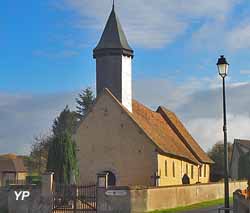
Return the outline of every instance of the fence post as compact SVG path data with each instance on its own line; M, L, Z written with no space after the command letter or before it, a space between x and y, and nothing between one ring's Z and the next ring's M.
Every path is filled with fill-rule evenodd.
M52 196L53 186L53 174L55 173L51 172L47 172L42 175L41 188L42 196L45 197L50 197Z
M73 203L73 207L74 209L73 208L74 211L72 212L77 213L77 201L78 195L77 194L78 192L77 185L73 184L75 185L71 185L73 186L73 200L74 198Z

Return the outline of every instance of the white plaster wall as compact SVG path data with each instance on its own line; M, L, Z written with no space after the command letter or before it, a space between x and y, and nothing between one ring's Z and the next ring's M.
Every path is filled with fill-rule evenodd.
M132 62L131 57L123 56L122 57L122 103L131 113L132 111Z

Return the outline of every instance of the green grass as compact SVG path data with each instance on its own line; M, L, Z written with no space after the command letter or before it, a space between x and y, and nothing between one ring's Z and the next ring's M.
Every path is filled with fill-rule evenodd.
M179 207L171 209L163 210L152 211L151 213L172 213L183 212L183 211L199 209L215 206L222 205L224 204L224 199L218 199L216 200L208 201L200 203L195 204L188 206ZM233 202L233 198L231 196L230 201L231 204Z

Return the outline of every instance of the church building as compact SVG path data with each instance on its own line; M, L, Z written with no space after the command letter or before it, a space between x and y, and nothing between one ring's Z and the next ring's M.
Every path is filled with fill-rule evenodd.
M75 139L78 149L78 158L80 173L80 179L81 183L87 184L96 182L98 173L107 173L109 185L126 186L156 186L175 185L182 184L184 180L192 184L198 182L205 183L209 182L210 166L213 162L190 134L175 114L162 106L159 106L157 110L153 111L136 100L132 99L132 62L134 55L134 51L129 45L123 30L113 6L112 10L100 40L93 52L93 56L96 61L96 91L97 97L95 102L79 126L75 135Z

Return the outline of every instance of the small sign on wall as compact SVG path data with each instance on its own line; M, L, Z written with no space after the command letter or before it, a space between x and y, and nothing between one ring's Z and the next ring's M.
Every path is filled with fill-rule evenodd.
M127 195L127 191L123 190L108 190L104 193L108 196L126 196Z

